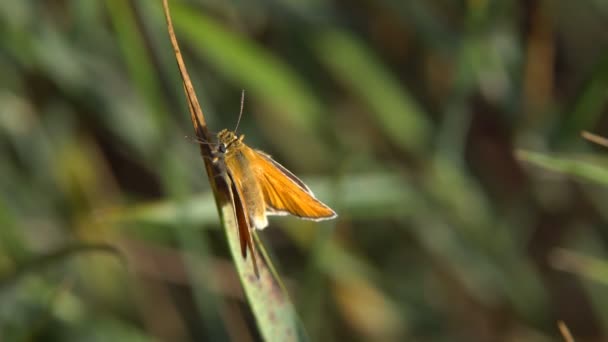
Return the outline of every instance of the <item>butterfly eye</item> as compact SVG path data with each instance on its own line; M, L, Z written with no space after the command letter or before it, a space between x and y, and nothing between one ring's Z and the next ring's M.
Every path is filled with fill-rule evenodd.
M222 153L226 153L227 149L225 144L223 143L221 143L218 148L219 152Z

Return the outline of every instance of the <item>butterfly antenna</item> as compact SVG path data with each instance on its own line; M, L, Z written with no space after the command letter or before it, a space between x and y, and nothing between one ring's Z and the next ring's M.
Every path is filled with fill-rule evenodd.
M236 133L238 129L241 119L243 111L244 105L245 91L243 88L241 96L241 100L240 111L236 126L234 132Z
M183 137L191 142L199 144L208 145L214 145L214 143L206 141L198 137L194 137L188 136L187 135Z

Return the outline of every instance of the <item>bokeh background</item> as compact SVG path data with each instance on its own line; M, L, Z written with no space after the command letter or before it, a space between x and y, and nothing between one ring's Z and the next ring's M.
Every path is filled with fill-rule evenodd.
M580 131L608 132L608 4L605 0L333 1L261 1L171 0L176 32L211 130L236 127L241 89L246 89L245 110L239 130L249 144L265 151L306 180L318 196L337 210L339 219L318 224L285 217L271 219L271 226L260 234L292 296L303 326L312 341L560 341L557 321L563 321L579 341L608 340L607 188L608 150L581 139ZM234 270L198 150L191 125L159 0L100 0L6 1L0 3L0 341L189 341L260 340L260 336Z

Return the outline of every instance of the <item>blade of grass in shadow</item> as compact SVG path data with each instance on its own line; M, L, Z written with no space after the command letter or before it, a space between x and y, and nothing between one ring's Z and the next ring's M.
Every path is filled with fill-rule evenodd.
M407 90L400 86L398 82L382 65L367 47L345 32L335 30L321 33L316 43L317 55L335 77L354 92L356 96L368 105L381 128L394 142L406 150L418 154L424 151L424 147L428 144L430 136L430 125L421 109Z
M606 89L608 85L608 53L605 52L599 59L598 63L589 74L589 78L571 108L566 119L562 121L555 137L556 142L563 144L578 138L579 132L584 129L589 127L593 127L597 121L601 119L606 100L608 96Z
M69 245L48 253L33 257L16 265L12 271L0 275L0 289L13 283L23 276L27 274L36 272L49 266L67 259L73 256L88 253L105 253L116 256L121 262L125 263L124 257L117 247L107 244L80 244L76 245Z
M581 254L570 250L559 248L552 252L550 259L550 263L554 268L594 280L603 284L608 285L608 262L605 260L590 256Z
M132 79L144 98L149 112L155 115L157 127L165 127L169 122L166 117L167 109L164 99L158 86L160 83L146 49L141 32L139 31L135 22L135 17L127 1L119 0L108 0L106 4L113 25L116 32L115 36L118 41L128 69Z
M518 150L516 153L517 158L548 170L557 172L576 177L577 178L608 186L608 168L583 161L569 158L550 156L545 154L522 150Z
M263 245L258 244L256 249L251 250L250 258L257 254L257 259L265 262L259 262L259 273L257 278L251 263L241 257L241 248L239 242L238 229L232 195L227 184L222 181L223 170L219 169L219 165L212 163L212 152L210 144L200 144L201 153L213 191L218 209L236 267L253 313L263 338L268 341L278 341L301 340L305 337L297 318L294 308L280 280L273 271L270 259L259 258L260 253L264 253ZM174 31L167 1L163 0L163 4L170 38L174 50L177 63L183 80L183 84L191 114L193 124L197 137L205 141L213 141L207 129L203 114L181 55Z
M4 198L0 197L0 226L2 227L0 230L0 257L7 260L14 259L18 260L24 258L29 257L29 250L21 235L22 230L19 230L16 221L5 202Z

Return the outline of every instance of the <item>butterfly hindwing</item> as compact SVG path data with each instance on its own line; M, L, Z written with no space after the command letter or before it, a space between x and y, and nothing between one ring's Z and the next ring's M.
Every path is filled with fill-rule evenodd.
M237 222L241 251L243 258L247 258L247 248L251 251L252 262L256 276L259 276L256 257L255 253L248 219L246 210L243 204L243 195L239 188L230 175L229 176L230 180L234 211L235 211L235 217Z
M230 155L225 158L225 162L237 189L240 191L243 206L246 210L249 225L253 228L260 229L265 228L268 224L265 211L264 198L261 186L258 182L256 177L252 170L255 166L254 161L250 160L246 154L247 148L237 150L233 151Z

